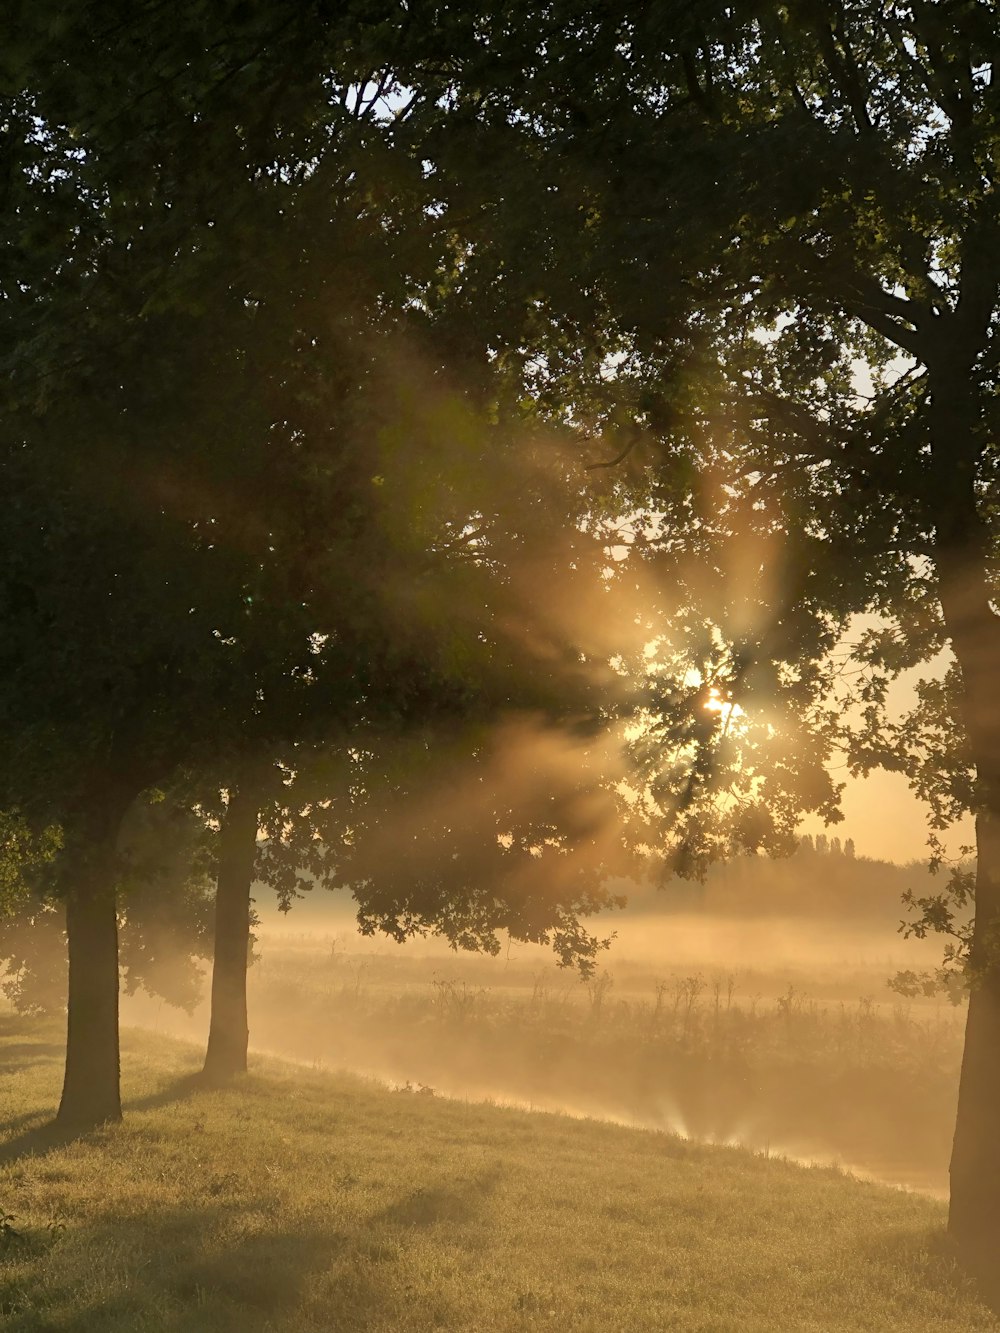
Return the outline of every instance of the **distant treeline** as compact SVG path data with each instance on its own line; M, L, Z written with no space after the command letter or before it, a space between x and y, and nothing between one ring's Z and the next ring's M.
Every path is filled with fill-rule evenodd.
M821 855L843 855L850 859L856 859L856 850L853 838L848 837L842 842L838 836L828 837L824 834L817 834L814 839L810 834L804 834L799 841L799 851L803 853L814 852Z
M945 872L934 877L924 862L916 861L904 865L857 855L853 840L804 835L794 855L782 860L746 855L712 866L703 882L672 880L661 890L633 887L628 894L630 904L642 910L696 910L727 915L824 916L902 921L908 915L901 896L910 889L919 896L942 891Z

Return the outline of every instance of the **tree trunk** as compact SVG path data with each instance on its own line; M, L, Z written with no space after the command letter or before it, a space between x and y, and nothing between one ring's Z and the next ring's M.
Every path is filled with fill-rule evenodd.
M204 1073L211 1081L225 1081L247 1070L248 1029L247 1006L247 975L250 923L250 899L256 850L258 823L258 798L253 783L247 783L231 795L220 833L215 912L215 929L210 1028Z
M977 819L976 919L971 961L971 985L956 1126L950 1170L951 1188L949 1231L965 1256L981 1267L984 1261L992 1268L1000 1251L1000 960L998 953L1000 926L1000 820L995 813L980 813Z
M68 1127L87 1127L121 1119L119 1035L119 983L115 872L115 856L119 829L131 799L121 798L99 804L77 823L69 821L62 878L67 882L66 917L69 963L65 1078L57 1120Z
M951 1191L949 1230L965 1259L976 1269L994 1265L1000 1250L1000 709L996 685L1000 662L1000 622L992 607L989 577L991 539L977 502L976 475L980 449L978 404L971 390L973 355L958 349L951 364L931 373L930 421L932 448L930 515L934 525L939 593L947 631L962 675L962 715L977 770L977 865L974 930L970 958L970 997L950 1173Z
M977 776L975 917L969 964L970 993L950 1175L951 1195L949 1230L965 1259L979 1272L993 1271L1000 1248L1000 712L995 689L996 663L1000 662L1000 633L997 620L984 596L985 608L977 626L969 611L969 587L977 581L967 569L964 585L964 618L950 617L956 628L951 637L964 683L964 719L976 762Z

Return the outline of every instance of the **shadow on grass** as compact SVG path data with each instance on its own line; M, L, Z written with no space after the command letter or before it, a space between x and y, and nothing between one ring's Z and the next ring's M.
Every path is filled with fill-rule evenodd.
M40 1156L86 1137L94 1130L69 1127L52 1120L24 1131L0 1145L0 1164L9 1164L25 1157ZM21 1122L37 1119L37 1113L21 1118Z
M874 1251L868 1245L858 1259L889 1260L894 1269L905 1272L911 1279L909 1290L919 1302L929 1293L946 1293L950 1305L961 1305L978 1301L983 1307L983 1332L1000 1329L1000 1277L992 1255L989 1263L979 1266L966 1262L945 1228L936 1227L922 1232L903 1230L882 1237Z
M19 1042L4 1042L0 1047L0 1056L5 1073L13 1073L22 1068L46 1059L61 1057L65 1050L65 1043L37 1041L23 1041Z
M44 1120L45 1111L34 1110L3 1123L2 1129L13 1136L0 1143L0 1165L12 1163L25 1157L40 1156L101 1132L106 1126L81 1125L77 1126L64 1124L55 1119ZM182 1100L200 1090L203 1086L196 1074L177 1079L150 1095L127 1102L124 1107L125 1112L157 1108Z
M13 1136L0 1144L0 1164L7 1164L29 1156L39 1156L99 1132L104 1127L87 1125L75 1126L63 1124L54 1119L44 1120L45 1111L34 1110L4 1122L0 1128ZM123 1114L158 1109L184 1100L201 1092L239 1091L240 1083L221 1084L205 1080L200 1070L173 1079L151 1093L123 1101ZM56 1045L51 1053L61 1054L63 1047Z
M200 1070L177 1077L155 1091L144 1096L126 1100L123 1104L123 1113L138 1111L158 1109L186 1099L200 1092L215 1090L212 1085L205 1081Z
M0 1144L0 1164L7 1164L29 1156L39 1156L100 1132L105 1126L79 1125L67 1125L53 1119L39 1123L44 1112L36 1111L25 1113L13 1120L5 1122L2 1128L15 1136ZM126 1116L132 1112L161 1108L183 1100L201 1091L218 1090L204 1082L199 1072L176 1078L150 1094L123 1102L123 1112Z
M33 1129L38 1129L49 1112L43 1109L35 1109L9 1119L4 1120L0 1128L4 1134L24 1133L29 1126Z
M62 1240L48 1246L26 1239L18 1279L0 1291L0 1325L33 1333L57 1327L65 1333L131 1333L137 1326L155 1327L158 1333L186 1333L207 1328L216 1333L262 1333L295 1324L302 1313L344 1333L385 1326L393 1298L364 1238L321 1224L269 1227L266 1216L237 1202L206 1202L106 1220L73 1236L61 1256ZM13 1310L31 1311L29 1323L3 1324ZM381 1261L392 1265L402 1254L399 1245ZM336 1323L324 1322L334 1311Z
M46 1023L41 1034L39 1019L19 1015L2 1015L0 1019L0 1067L5 1075L13 1074L50 1060L60 1058L65 1050L65 1043L52 1030L52 1023Z
M929 1262L934 1265L938 1273L945 1273L956 1291L979 1299L997 1319L1000 1328L1000 1274L996 1266L996 1257L991 1248L987 1253L974 1257L965 1256L945 1228L932 1233L927 1239L927 1254Z
M239 1100L267 1086L266 1080L262 1083L255 1081L253 1076L244 1074L222 1079L208 1075L200 1068L172 1079L154 1091L138 1097L127 1098L123 1103L123 1112L131 1112L158 1109L202 1093L230 1095Z
M468 1224L478 1216L487 1200L497 1187L500 1173L494 1170L447 1187L418 1188L391 1204L373 1219L404 1227L416 1228L432 1226L439 1223Z

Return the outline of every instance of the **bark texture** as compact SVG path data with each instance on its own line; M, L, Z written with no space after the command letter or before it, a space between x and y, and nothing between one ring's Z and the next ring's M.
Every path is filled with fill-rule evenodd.
M977 820L978 861L976 922L972 956L972 980L961 1074L957 1119L950 1170L951 1194L948 1230L967 1258L995 1267L996 1256L1000 1253L1000 968L997 963L997 939L1000 917L1000 821L995 814L981 813Z
M64 1084L57 1119L62 1125L84 1127L121 1119L119 1035L119 985L117 911L115 886L117 837L130 800L111 798L97 805L68 830L63 876L67 883L66 914L69 971L68 975L67 1042Z
M250 926L250 900L255 858L258 823L258 799L253 784L243 784L231 797L220 833L215 912L215 928L210 1029L204 1072L211 1081L224 1081L246 1072L249 1031L247 1009L247 972Z
M996 686L1000 657L1000 620L992 609L989 577L991 536L979 510L975 479L981 449L978 404L969 389L975 348L958 345L931 378L932 502L940 596L946 627L962 675L964 720L977 770L977 868L974 930L970 958L970 998L950 1173L951 1191L949 1231L966 1259L978 1267L1000 1253L1000 700Z

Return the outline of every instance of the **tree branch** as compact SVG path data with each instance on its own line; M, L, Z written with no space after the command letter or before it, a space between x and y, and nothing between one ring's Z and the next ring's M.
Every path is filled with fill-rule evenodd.
M621 452L610 460L596 462L585 466L586 471L614 467L623 462L639 443L641 438L641 433L637 431Z
M923 360L926 354L923 340L915 330L909 329L894 318L862 302L841 297L840 303L848 314L856 318L897 346L919 360Z
M859 133L867 136L873 132L874 127L868 111L866 92L846 34L844 10L841 5L838 19L832 27L823 22L816 27L817 36L831 80L847 102Z

